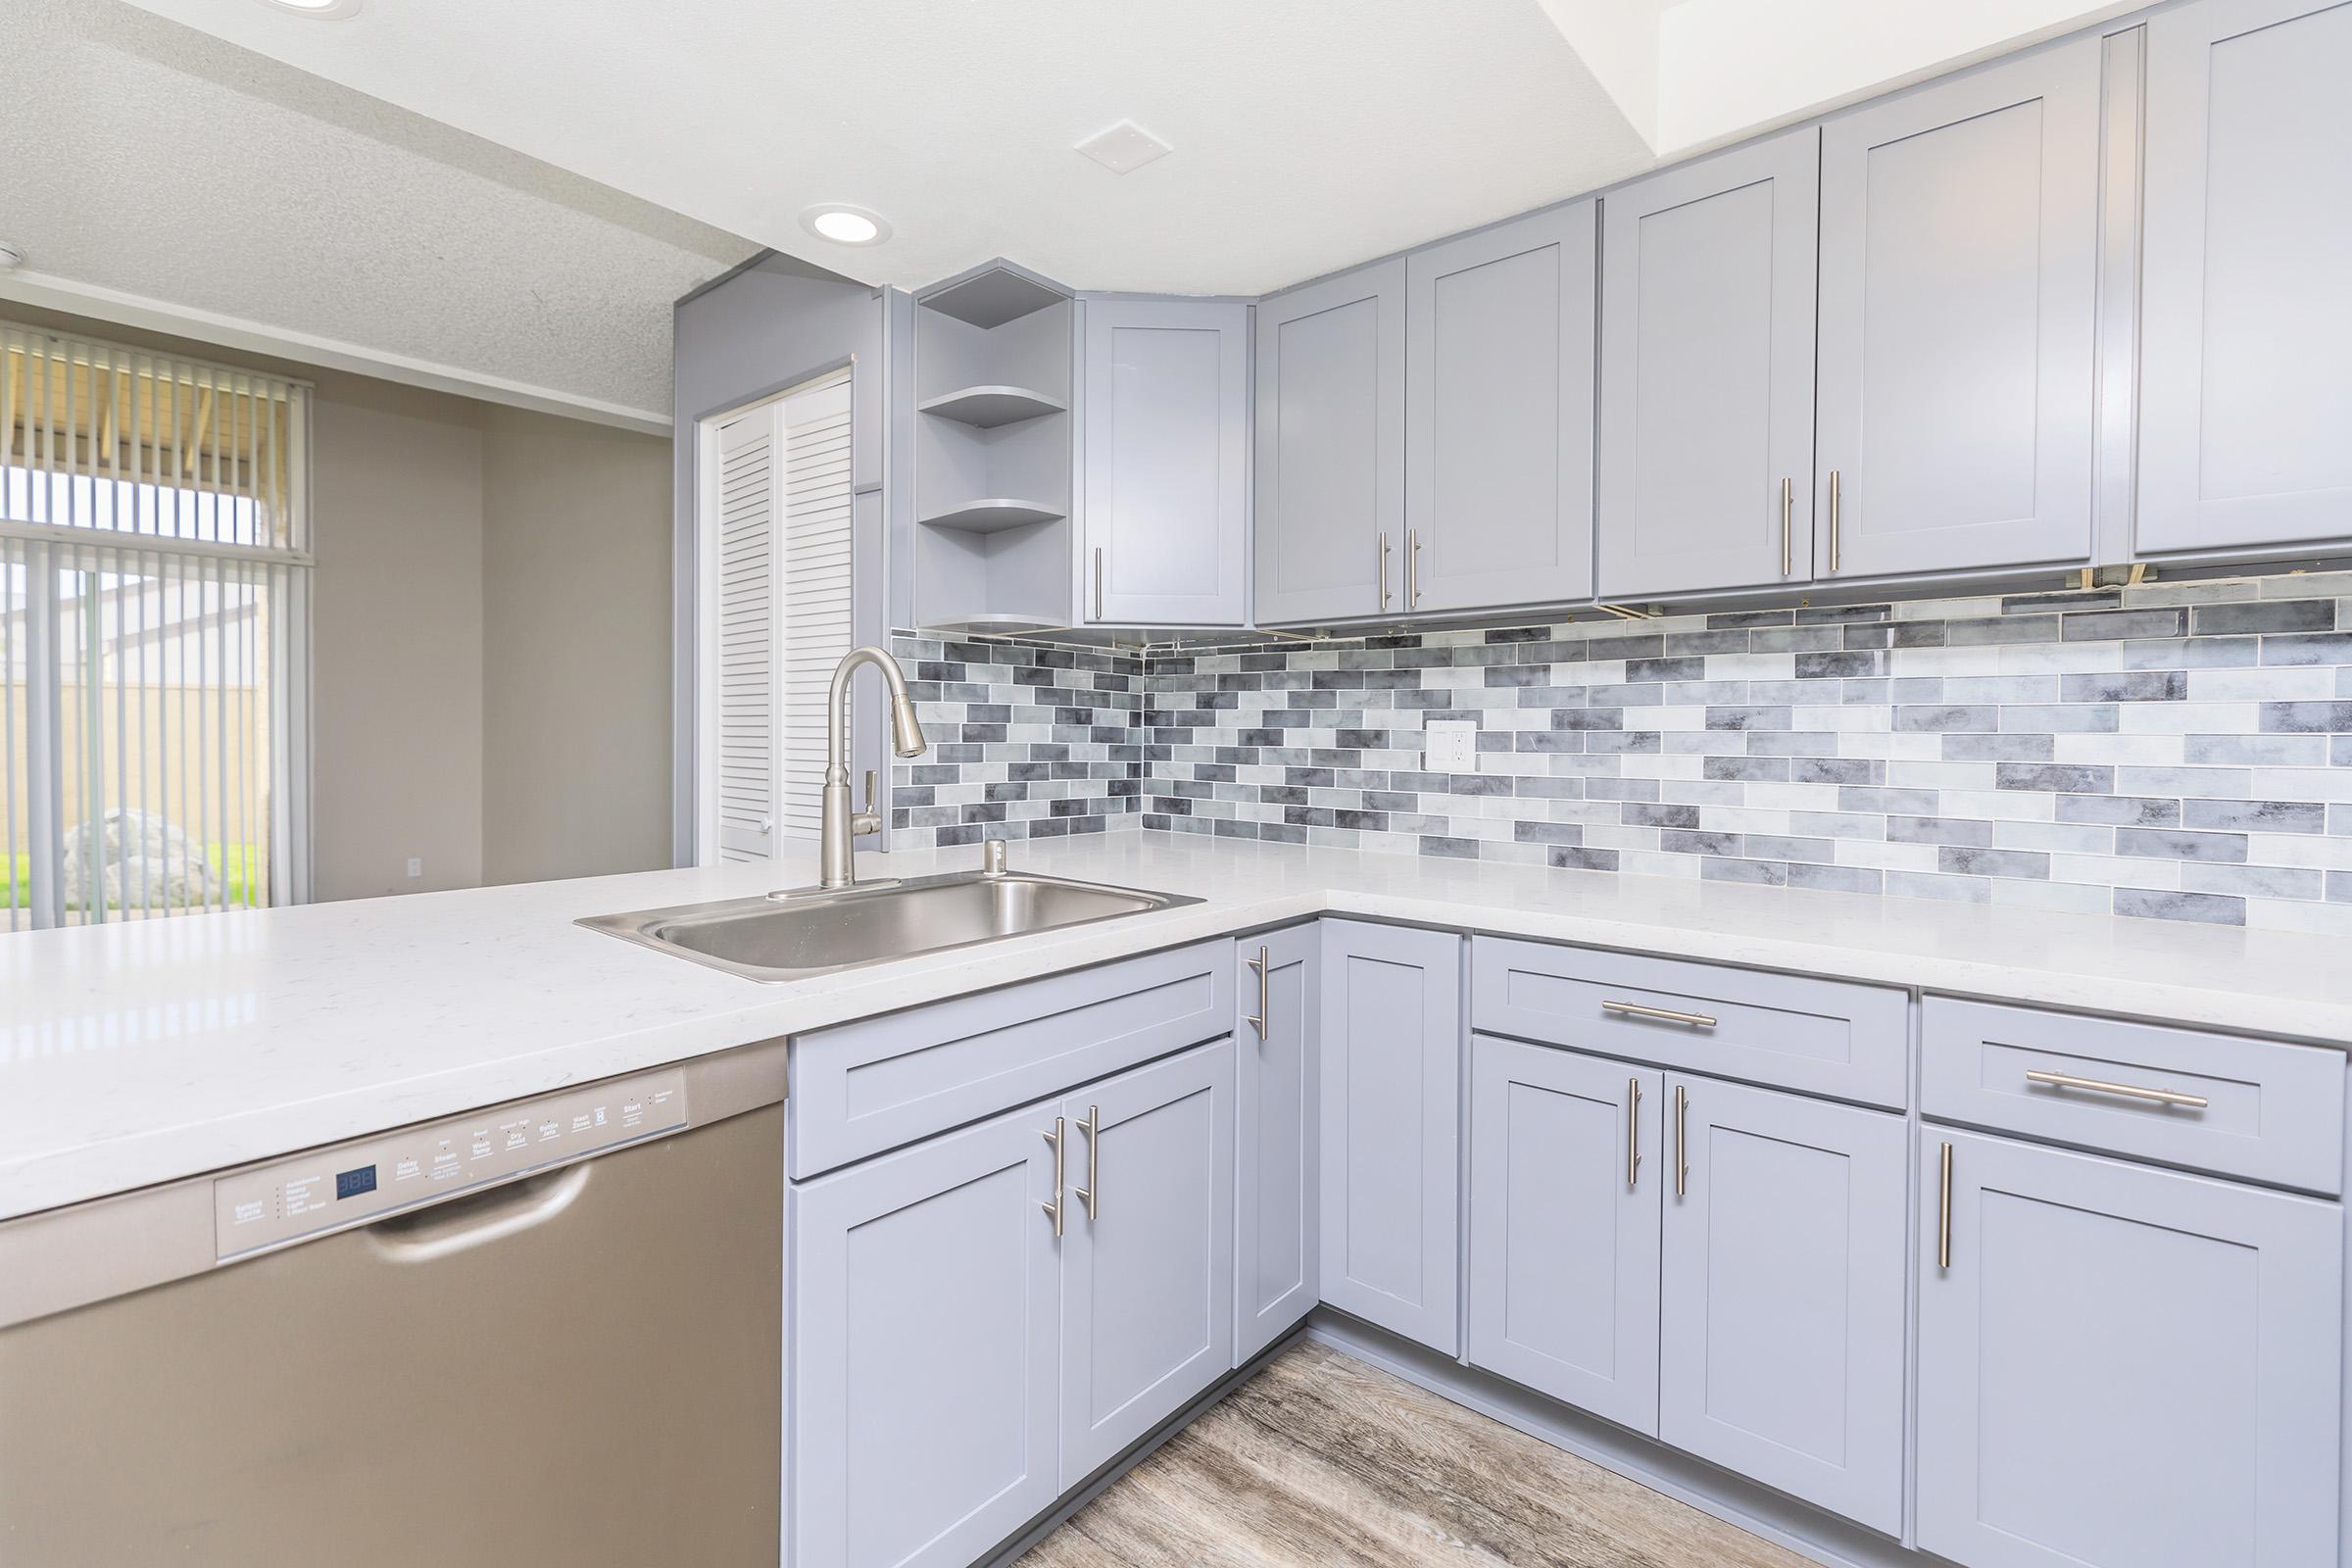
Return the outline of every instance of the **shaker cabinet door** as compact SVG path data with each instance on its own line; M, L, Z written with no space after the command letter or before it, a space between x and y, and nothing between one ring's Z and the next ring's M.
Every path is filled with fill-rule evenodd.
M1450 1355L1458 1352L1458 1118L1461 1049L1460 938L1453 933L1325 919L1323 955L1321 1289L1323 1301Z
M1816 244L1819 130L1809 125L1637 181L1602 199L1601 368L1596 517L1599 595L1609 601L1802 581L1812 559Z
M1061 1489L1056 1399L1059 1256L1045 1203L1053 1197L1052 1105L1012 1112L793 1188L787 1523L794 1568L961 1568L1049 1504Z
M1917 1443L1919 1544L1971 1568L2304 1568L2338 1561L2343 1229L2337 1205L2071 1152L1930 1126L1922 1146Z
M1248 370L1250 307L1223 301L1149 301L1086 300L1082 392L1084 561L1083 611L1089 624L1240 626L1247 621Z
M1065 1135L1060 1490L1075 1485L1224 1376L1233 1365L1233 1043L1229 1038L1140 1068L1065 1098L1060 1106Z
M1237 942L1237 1007L1246 1010L1236 1025L1236 1338L1233 1360L1237 1366L1263 1350L1299 1322L1316 1304L1318 1290L1316 1234L1319 1222L1320 927L1310 922Z
M2352 382L2343 372L2352 351L2352 3L2306 0L2204 0L2157 12L2146 24L2145 179L2136 546L2141 553L2228 550L2352 538Z
M1268 625L1377 615L1397 606L1404 520L1405 264L1397 258L1263 300L1256 306L1254 513L1257 619Z
M1658 1411L1660 1194L1670 1174L1661 1144L1661 1073L1573 1052L1482 1036L1472 1037L1467 1354L1470 1363L1634 1430L1654 1435Z
M1592 592L1596 202L1588 199L1416 252L1406 260L1406 503L1403 608L1409 612L1444 612L1580 600Z
M1818 432L1814 514L1822 518L1813 566L1821 577L1919 573L2085 561L2090 556L2102 40L2095 34L1831 119L1822 130Z
M1902 1524L1908 1133L1902 1117L1716 1080L1668 1074L1664 1087L1664 1201L1659 1437L1669 1444L1877 1530L1897 1534Z

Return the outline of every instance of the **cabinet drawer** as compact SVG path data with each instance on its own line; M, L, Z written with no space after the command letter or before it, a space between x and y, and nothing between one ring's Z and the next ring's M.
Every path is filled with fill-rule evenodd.
M1232 943L1214 941L797 1036L792 1041L789 1170L795 1180L1075 1086L1083 1082L1230 1032L1233 1014Z
M1898 1107L1907 1103L1907 994L1899 990L1482 936L1473 943L1472 1024L1481 1031L1766 1083L1868 1103Z
M2333 1050L2220 1036L2187 1030L1934 997L1926 1003L1921 1104L1924 1114L2329 1195L2341 1191L2345 1061Z

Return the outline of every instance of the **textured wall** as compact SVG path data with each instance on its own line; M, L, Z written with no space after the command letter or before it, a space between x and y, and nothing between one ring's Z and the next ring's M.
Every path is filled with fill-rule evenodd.
M1131 767L1145 774L1140 825L1265 840L2352 934L2352 573L2149 585L2138 589L1728 613L1150 652L1136 701L1133 656L908 639L902 651L922 662L926 719L965 723L950 747L900 776L932 793L900 819L956 844L992 831L1087 830L1121 824L1122 794L1055 807ZM1445 717L1477 723L1478 771L1446 776L1423 769L1421 726ZM1070 759L1032 756L1038 745L1071 747Z

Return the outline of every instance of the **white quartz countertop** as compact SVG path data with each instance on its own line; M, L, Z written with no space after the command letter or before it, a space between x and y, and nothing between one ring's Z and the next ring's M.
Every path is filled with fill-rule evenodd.
M1504 933L2194 1024L2352 1047L2352 954L2340 938L2000 909L1949 904L1133 833L1011 845L1013 868L1196 896L1202 904L780 985L750 982L572 925L577 917L755 894L814 881L814 860L660 872L0 936L0 1220L759 1041L1194 940L1326 912ZM858 857L861 876L916 875L976 865L977 850Z

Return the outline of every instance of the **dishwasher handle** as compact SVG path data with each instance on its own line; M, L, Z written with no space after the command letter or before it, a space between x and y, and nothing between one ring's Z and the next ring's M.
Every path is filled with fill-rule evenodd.
M590 1181L594 1161L581 1161L556 1171L545 1172L418 1211L391 1216L363 1230L380 1256L393 1263L425 1263L515 1235L556 1218L577 1200Z

